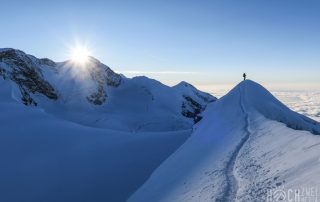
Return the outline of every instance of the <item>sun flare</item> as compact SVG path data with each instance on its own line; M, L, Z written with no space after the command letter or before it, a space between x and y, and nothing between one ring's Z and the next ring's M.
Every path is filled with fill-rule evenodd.
M84 64L88 61L90 53L90 52L86 47L82 46L77 46L71 49L71 58L74 63L81 64L83 65Z

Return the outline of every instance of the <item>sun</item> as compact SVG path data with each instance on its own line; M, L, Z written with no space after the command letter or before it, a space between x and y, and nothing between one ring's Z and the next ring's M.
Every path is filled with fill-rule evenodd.
M84 46L78 46L80 45L76 46L72 48L71 49L71 58L72 62L83 65L84 64L86 64L88 62L90 54L90 51Z

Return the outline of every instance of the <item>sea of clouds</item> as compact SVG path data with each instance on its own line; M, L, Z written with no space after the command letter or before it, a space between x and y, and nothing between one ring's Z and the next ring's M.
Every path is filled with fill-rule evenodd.
M311 118L320 122L320 91L273 91L272 93L281 101L293 110L299 113L307 116Z

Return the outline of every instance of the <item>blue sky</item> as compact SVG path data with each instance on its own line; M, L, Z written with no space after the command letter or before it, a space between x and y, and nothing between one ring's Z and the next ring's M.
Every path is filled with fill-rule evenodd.
M94 1L59 1L23 1L12 0L1 1L0 24L0 47L10 47L19 49L39 57L47 57L57 61L68 60L68 48L77 42L87 44L94 57L116 70L122 72L129 77L142 74L158 79L167 84L172 85L177 83L181 80L185 80L203 89L213 91L220 86L230 86L240 81L244 70L251 79L262 83L272 88L301 89L320 89L320 1L304 0L248 0L174 1L151 1L147 0L123 1Z

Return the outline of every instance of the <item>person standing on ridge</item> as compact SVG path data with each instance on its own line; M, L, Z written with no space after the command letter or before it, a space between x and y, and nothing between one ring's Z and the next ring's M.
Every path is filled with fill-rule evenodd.
M243 79L246 80L246 73L243 73Z

